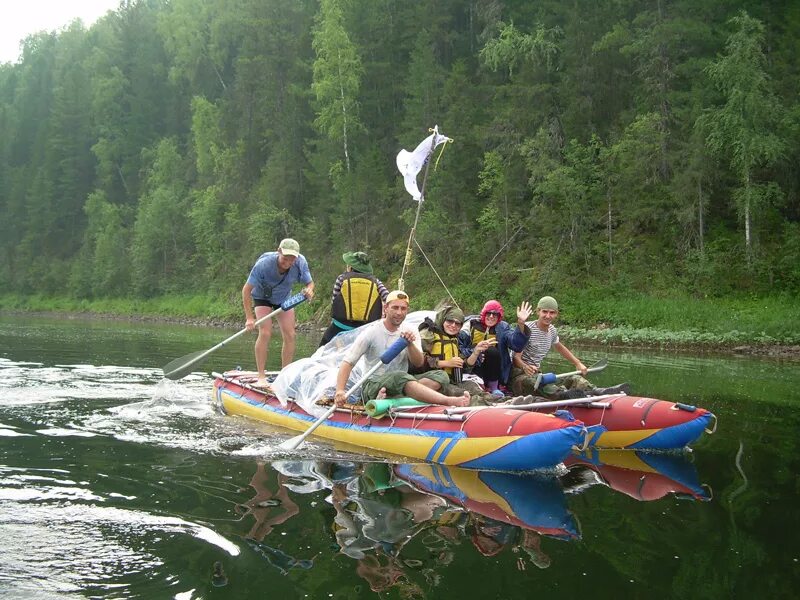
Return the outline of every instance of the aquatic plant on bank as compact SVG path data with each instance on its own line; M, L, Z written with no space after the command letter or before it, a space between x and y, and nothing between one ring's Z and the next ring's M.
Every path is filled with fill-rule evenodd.
M741 345L756 346L789 345L800 344L800 335L777 338L762 332L752 332L735 330L719 333L689 329L678 331L667 331L648 327L640 328L625 326L593 329L565 326L558 330L564 339L614 346L674 348L701 347L706 348L733 347Z
M614 298L607 294L581 294L573 292L563 294L559 332L566 340L613 346L676 348L732 348L738 346L781 346L800 345L800 310L792 300L784 297L697 299L683 297L659 298L644 296ZM145 299L125 298L93 300L11 294L0 295L0 311L51 312L88 315L99 318L144 319L185 322L210 325L238 326L244 321L238 294L230 293L227 297L203 295L174 295ZM314 303L305 303L297 308L298 322L305 328L326 325L329 317L327 294L318 294ZM421 309L434 300L420 295L415 299ZM514 306L507 307L507 318L512 321Z

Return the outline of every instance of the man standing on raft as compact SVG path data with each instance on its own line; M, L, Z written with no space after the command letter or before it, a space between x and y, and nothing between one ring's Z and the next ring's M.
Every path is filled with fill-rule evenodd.
M314 296L314 284L306 259L299 251L299 243L293 239L287 238L281 241L277 251L262 254L254 265L242 290L242 299L246 322L245 328L250 331L255 328L255 321L278 309L291 293L293 284L298 283L305 284L302 292L310 301ZM282 338L281 364L283 368L292 361L295 349L295 319L294 308L276 315ZM254 349L257 371L257 386L264 387L267 383L265 372L269 342L272 334L272 323L268 320L259 325L257 338Z

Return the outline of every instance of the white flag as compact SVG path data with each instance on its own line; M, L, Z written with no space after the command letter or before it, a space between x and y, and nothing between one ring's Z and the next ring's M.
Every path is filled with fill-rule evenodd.
M452 141L451 139L439 133L438 128L434 128L434 133L423 140L412 153L403 149L398 153L396 161L399 170L404 179L404 184L406 189L413 199L419 202L422 200L422 195L418 187L417 181L417 177L422 168L430 157L434 148L444 142Z

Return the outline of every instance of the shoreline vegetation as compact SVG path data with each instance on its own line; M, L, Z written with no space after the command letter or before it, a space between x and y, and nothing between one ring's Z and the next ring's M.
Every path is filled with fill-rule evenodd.
M800 307L796 301L784 296L757 298L696 299L685 297L661 298L640 295L617 298L598 290L584 291L561 295L570 302L562 302L559 333L566 340L593 346L607 347L731 353L800 360ZM0 315L53 316L167 323L215 327L240 328L244 325L240 306L231 299L211 298L200 295L177 295L146 299L103 299L87 300L15 295L0 295ZM313 304L298 307L298 329L309 333L327 326L329 317L329 302L321 302L319 296ZM419 296L419 306L433 306L438 303ZM507 313L513 312L513 307L506 306Z

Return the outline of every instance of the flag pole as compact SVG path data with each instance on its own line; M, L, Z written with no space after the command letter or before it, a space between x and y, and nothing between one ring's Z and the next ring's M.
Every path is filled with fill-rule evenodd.
M438 125L435 125L433 129L428 131L433 132L430 150L427 155L425 169L420 193L421 195L416 212L414 222L409 237L404 262L398 282L398 289L404 290L404 277L410 264L412 253L412 247L422 205L425 198L425 191L427 178L430 165L430 159L435 149L436 145L438 130Z

